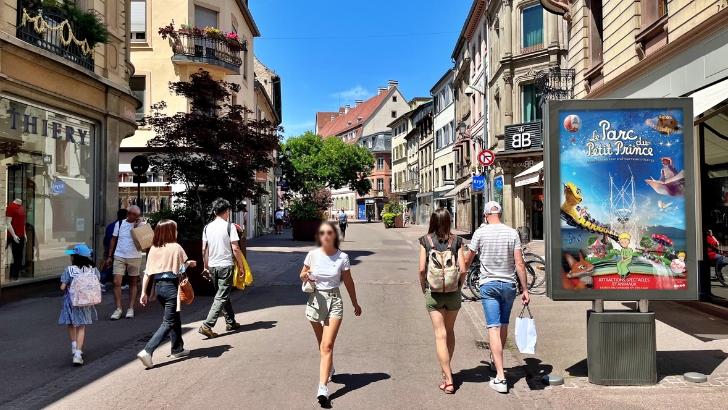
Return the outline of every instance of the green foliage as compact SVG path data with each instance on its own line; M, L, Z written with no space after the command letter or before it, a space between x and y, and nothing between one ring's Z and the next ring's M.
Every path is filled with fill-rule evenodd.
M397 215L398 214L390 213L386 213L382 215L382 219L386 226L390 228L394 227L394 219Z
M299 199L295 199L289 208L289 212L292 219L299 220L321 220L324 218L320 207L316 203L309 201L303 201Z
M97 44L105 44L109 42L109 33L105 25L98 14L99 13L86 11L81 9L77 6L75 1L69 1L61 2L57 0L21 0L21 6L25 8L31 16L44 8L56 8L64 15L73 27L74 36L81 41L86 40L92 48Z
M200 216L196 210L192 208L182 207L178 207L174 209L166 208L157 213L147 214L146 216L150 224L155 227L160 220L167 219L173 220L177 223L178 235L178 241L191 240L201 240L205 223L204 218L200 218Z
M369 150L356 144L347 144L339 138L329 138L325 140L320 136L309 131L297 137L289 138L281 148L282 152L290 148L290 154L285 157L282 166L284 178L292 191L300 193L305 198L311 197L316 191L324 188L337 189L348 187L360 195L366 195L371 189L371 182L366 178L372 173L374 166L374 158Z
M399 202L392 202L384 205L384 209L385 213L390 213L396 215L402 215L404 212L404 206Z
M592 245L596 242L597 238L597 236L596 235L592 235L587 238L587 246L591 246Z
M614 250L614 246L613 246L612 242L608 242L606 245L606 249L609 251L610 251Z
M231 103L232 93L239 91L240 86L223 80L217 81L206 71L200 70L190 76L190 81L170 82L170 91L178 96L186 98L190 104L190 112L180 112L170 115L165 112L167 105L163 101L152 105L153 115L143 118L142 125L152 126L155 136L146 143L153 153L147 155L153 171L168 175L170 184L183 184L186 188L184 192L175 195L177 202L182 201L187 207L195 209L201 220L211 213L212 202L217 198L227 199L235 210L241 208L244 198L254 198L268 193L264 187L254 181L255 172L267 170L274 165L270 154L279 148L279 127L266 120L258 121L244 120L246 111L242 106Z
M653 246L653 242L650 236L642 236L641 240L640 241L640 247L644 248L645 249L649 249Z

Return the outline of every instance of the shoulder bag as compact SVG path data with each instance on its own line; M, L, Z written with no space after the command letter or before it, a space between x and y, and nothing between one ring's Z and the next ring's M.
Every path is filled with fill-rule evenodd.
M302 291L306 293L312 293L316 290L314 282L308 280L304 280L302 284ZM315 253L316 249L315 248L313 252L312 250L311 258L311 262L310 269L313 269L315 265Z

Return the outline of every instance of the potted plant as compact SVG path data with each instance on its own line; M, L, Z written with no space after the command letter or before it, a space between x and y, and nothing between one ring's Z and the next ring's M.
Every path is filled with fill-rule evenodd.
M189 35L192 31L192 29L193 27L187 24L181 24L180 28L178 32L181 34L184 34Z
M295 199L291 205L289 212L291 218L293 233L293 240L300 241L314 241L318 230L323 220L323 215L320 206L312 201L304 201L300 199Z
M470 165L471 161L471 158L468 156L466 156L465 159L465 163L468 165Z

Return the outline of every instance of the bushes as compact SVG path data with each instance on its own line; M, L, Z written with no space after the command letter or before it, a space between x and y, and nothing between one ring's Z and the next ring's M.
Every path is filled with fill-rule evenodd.
M178 241L201 240L205 224L195 209L182 207L179 207L174 209L166 208L156 213L146 215L149 222L154 228L159 221L166 219L174 220L177 224L178 236Z
M312 202L308 201L304 202L299 199L295 199L289 210L292 219L301 220L323 220L323 215L319 206Z
M395 224L394 222L394 218L399 215L392 213L386 213L382 215L382 219L385 224L385 226L389 228L393 228Z
M392 202L384 205L384 212L396 215L400 215L404 213L404 207L401 203L397 202Z

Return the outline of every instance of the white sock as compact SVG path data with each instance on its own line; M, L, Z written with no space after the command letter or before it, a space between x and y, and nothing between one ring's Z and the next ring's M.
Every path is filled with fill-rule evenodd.
M80 350L76 350L76 351L75 355L80 356L84 353Z
M75 342L70 343L72 344L72 349L76 349L77 343L78 342L73 341Z

